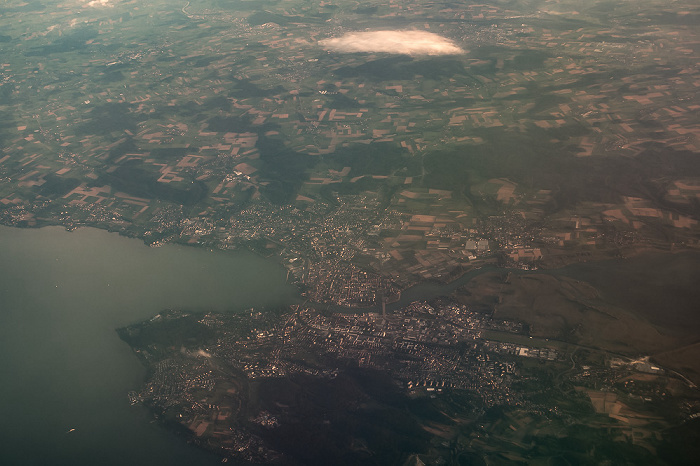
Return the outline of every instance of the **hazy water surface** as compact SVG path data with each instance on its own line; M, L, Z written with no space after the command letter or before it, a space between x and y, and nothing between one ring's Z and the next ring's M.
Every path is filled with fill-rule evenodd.
M295 289L286 285L284 269L248 252L212 252L202 249L173 246L149 248L139 241L88 227L70 233L58 227L29 230L0 227L0 464L83 465L181 465L218 464L217 460L154 423L144 407L128 405L127 392L143 383L144 370L128 346L118 338L115 328L150 317L164 308L234 310L255 306L272 306L295 300Z

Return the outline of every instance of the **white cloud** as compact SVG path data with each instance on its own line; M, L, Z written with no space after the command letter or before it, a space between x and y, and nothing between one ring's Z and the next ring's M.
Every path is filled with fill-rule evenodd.
M114 6L110 4L110 0L92 0L85 4L86 7L94 7L107 6L111 7Z
M322 40L318 43L324 48L331 51L348 53L367 52L378 52L409 55L413 56L420 55L451 55L464 53L464 51L448 39L430 32L414 30L398 31L386 30L382 31L354 32L338 37Z

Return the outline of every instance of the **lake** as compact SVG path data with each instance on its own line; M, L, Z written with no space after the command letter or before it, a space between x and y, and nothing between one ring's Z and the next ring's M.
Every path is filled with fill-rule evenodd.
M216 251L171 245L151 249L139 241L97 229L85 228L70 232L58 227L27 230L0 227L0 419L0 464L25 465L194 465L221 464L219 459L185 442L183 438L155 423L145 406L129 406L127 391L139 388L144 378L144 369L127 345L117 337L116 328L146 319L167 308L198 310L235 311L253 307L272 307L298 301L296 290L285 283L286 271L273 262L247 252Z

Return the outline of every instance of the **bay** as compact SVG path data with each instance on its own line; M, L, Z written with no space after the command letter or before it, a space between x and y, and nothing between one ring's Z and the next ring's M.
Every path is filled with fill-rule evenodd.
M0 227L0 464L25 465L196 465L219 464L219 458L184 442L184 438L154 422L144 406L129 406L127 392L142 385L145 371L128 346L118 338L115 329L150 317L167 308L203 311L237 311L251 307L268 308L298 301L295 289L285 283L286 274L281 266L248 252L210 251L204 249L169 245L159 248L148 248L141 241L86 227L69 233L59 226L28 230Z

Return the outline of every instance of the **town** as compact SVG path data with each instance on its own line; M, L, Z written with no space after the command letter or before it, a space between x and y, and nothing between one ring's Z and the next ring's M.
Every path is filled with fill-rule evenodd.
M329 313L298 304L287 310L259 312L253 309L237 314L194 314L176 311L163 311L150 320L118 330L150 371L145 386L131 394L132 403L146 403L162 420L186 426L195 442L224 456L265 463L294 460L293 453L272 448L269 435L283 435L289 422L302 431L315 422L313 399L303 401L306 385L321 384L323 390L335 394L334 408L323 407L324 417L338 422L370 401L357 405L341 387L354 383L352 374L378 374L407 400L424 400L448 411L451 402L469 400L470 409L454 412L455 420L418 417L426 430L439 439L471 438L473 442L482 435L494 408L504 409L517 419L529 419L530 427L510 427L515 437L543 422L599 426L615 423L619 436L645 448L654 448L662 439L649 434L650 425L671 425L693 417L700 407L696 385L642 359L634 360L563 342L530 337L522 323L500 320L444 298L431 303L417 301L392 313ZM420 453L432 458L446 455L448 448L436 446ZM295 398L279 385L283 380L302 390ZM663 414L656 404L662 401L668 410Z

